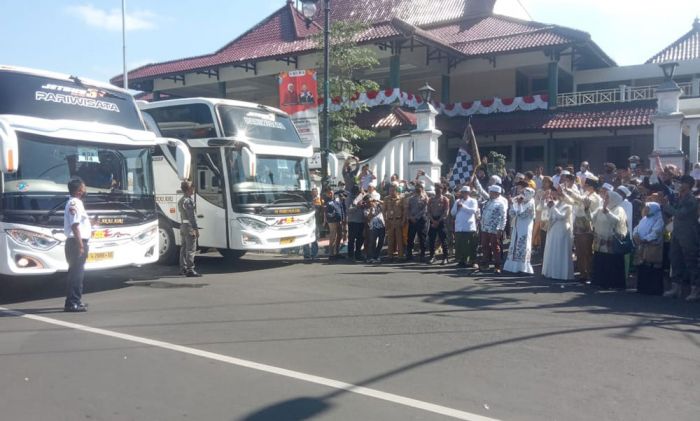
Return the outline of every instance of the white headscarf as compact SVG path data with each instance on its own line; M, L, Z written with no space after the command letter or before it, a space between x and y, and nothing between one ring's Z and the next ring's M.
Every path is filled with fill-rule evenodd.
M652 202L648 202L645 206L648 210L647 216L643 217L638 225L636 231L640 238L647 238L652 232L654 227L663 216L661 211L661 207L658 203Z
M522 194L525 200L525 202L528 202L534 198L535 194L535 190L531 189L533 188L528 187L523 190Z

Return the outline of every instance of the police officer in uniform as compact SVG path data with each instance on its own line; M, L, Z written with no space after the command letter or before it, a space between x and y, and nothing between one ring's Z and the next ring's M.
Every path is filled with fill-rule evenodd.
M86 194L86 186L80 178L70 180L68 187L70 197L66 203L64 211L64 233L67 238L65 246L65 254L68 264L68 270L66 280L67 293L64 308L65 312L87 312L87 304L82 302L82 297L84 273L84 268L89 249L88 242L91 236L91 226L89 218L82 201Z
M178 201L178 209L180 214L181 222L180 232L181 236L180 265L181 269L181 273L188 277L199 277L202 275L194 270L194 260L196 249L196 243L199 235L195 212L196 208L194 198L194 187L191 181L183 181L181 184L181 189L183 193L183 197Z

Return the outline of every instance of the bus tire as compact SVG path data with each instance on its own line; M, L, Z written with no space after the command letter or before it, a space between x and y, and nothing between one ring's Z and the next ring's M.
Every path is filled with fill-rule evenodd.
M158 230L159 232L159 263L165 265L174 265L178 263L179 257L178 248L175 241L175 234L171 225L171 224L164 219L160 217Z
M246 250L221 249L218 249L219 253L228 261L234 262L238 260L243 257L246 253Z

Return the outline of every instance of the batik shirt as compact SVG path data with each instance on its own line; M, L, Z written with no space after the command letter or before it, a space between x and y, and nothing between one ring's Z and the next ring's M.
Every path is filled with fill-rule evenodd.
M506 224L506 209L503 204L499 199L490 199L484 206L482 210L481 227L481 231L488 233L495 234L499 231L504 231Z

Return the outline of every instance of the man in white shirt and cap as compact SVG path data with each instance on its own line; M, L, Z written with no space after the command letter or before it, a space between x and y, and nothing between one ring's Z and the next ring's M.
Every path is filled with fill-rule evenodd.
M590 167L588 162L587 161L583 161L580 166L580 171L576 173L576 177L577 177L581 186L584 186L587 179L594 176L594 174L589 171Z
M67 184L70 197L66 203L64 214L64 233L66 237L65 254L68 264L68 271L66 276L67 292L64 308L65 312L87 312L87 304L82 302L83 283L85 265L89 250L88 242L91 236L91 223L82 201L86 194L86 187L81 179L77 178L72 180Z
M476 258L477 244L477 219L479 215L479 209L478 202L470 196L470 187L464 186L459 190L460 196L455 202L451 210L455 226L455 256L458 267L463 268L470 264L478 268Z

